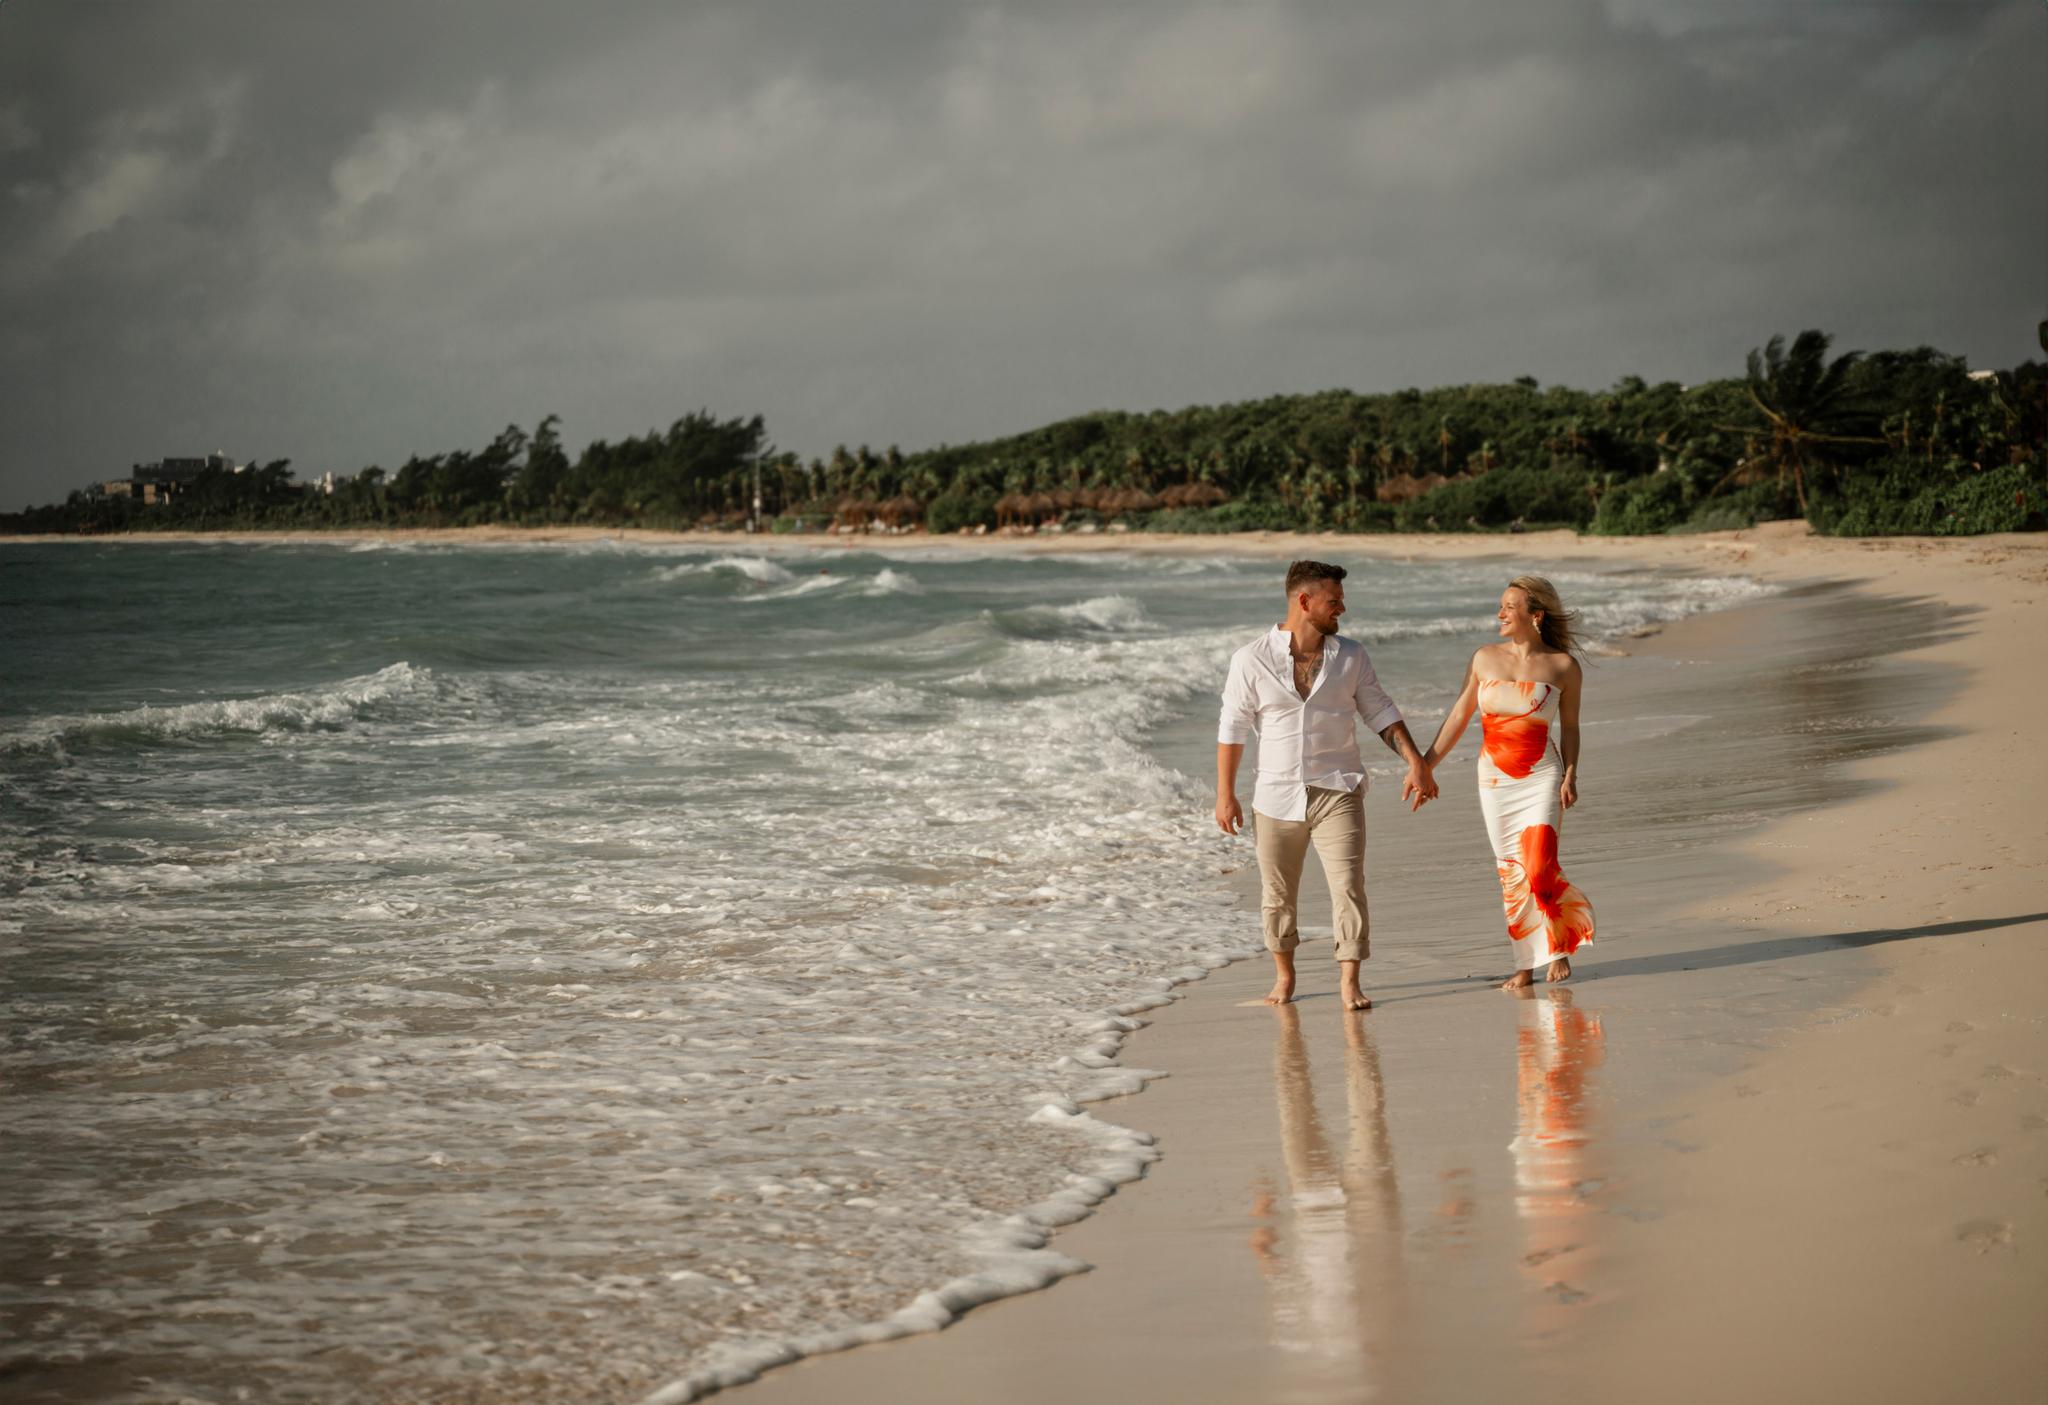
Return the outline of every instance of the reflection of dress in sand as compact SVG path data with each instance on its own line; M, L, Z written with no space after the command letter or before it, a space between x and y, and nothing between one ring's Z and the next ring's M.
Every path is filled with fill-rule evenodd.
M1574 1306L1590 1294L1591 1257L1585 1220L1592 1177L1586 1160L1592 1139L1587 1076L1603 1059L1604 1034L1598 1017L1574 1008L1569 991L1552 988L1546 998L1524 994L1517 1037L1517 1134L1509 1146L1514 1164L1517 1215L1523 1224L1527 1246L1521 1263L1540 1295L1528 1335L1546 1337L1565 1324L1555 1309Z
M1587 898L1564 878L1558 862L1562 765L1551 734L1557 715L1559 689L1551 683L1489 679L1480 681L1478 699L1484 737L1478 767L1480 803L1497 861L1509 934L1518 970L1536 970L1571 954L1593 937L1593 913Z

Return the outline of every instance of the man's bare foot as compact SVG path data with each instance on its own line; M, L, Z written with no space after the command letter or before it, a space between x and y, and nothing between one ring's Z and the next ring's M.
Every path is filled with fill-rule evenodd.
M1293 951L1274 951L1275 985L1262 1002L1272 1006L1282 1006L1291 1002L1294 996L1295 984L1295 967Z
M1527 989L1533 984L1533 975L1531 970L1519 970L1499 987L1503 989L1513 991Z
M1340 1007L1347 1011L1357 1011L1371 1009L1371 1002L1362 992L1360 986L1360 975L1361 961L1340 959L1338 963Z
M1568 959L1560 957L1551 962L1546 973L1546 981L1550 983L1558 983L1569 979L1571 975L1571 969Z

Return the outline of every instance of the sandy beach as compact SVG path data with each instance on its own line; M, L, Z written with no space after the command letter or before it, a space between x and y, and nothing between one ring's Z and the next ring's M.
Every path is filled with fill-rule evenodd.
M2042 679L2027 620L2048 587L2048 544L2035 539L1837 543L1783 528L1708 539L1229 543L1286 555L1384 550L1734 567L1785 583L1842 582L1827 610L1799 598L1680 622L1636 650L1689 675L1803 677L1814 732L1855 727L1823 680L1878 679L1876 706L1910 715L1912 733L1874 751L1781 760L1826 772L1823 797L1687 855L1600 864L1579 819L1572 852L1611 934L1570 992L1518 1002L1480 981L1402 988L1398 929L1445 914L1439 895L1402 893L1403 872L1443 861L1380 795L1373 812L1377 1011L1357 1026L1337 1016L1327 968L1290 1012L1245 1007L1265 986L1261 962L1220 972L1130 1042L1125 1059L1174 1074L1110 1114L1158 1134L1167 1155L1146 1179L1059 1240L1096 1272L975 1313L947 1333L797 1364L739 1392L750 1401L926 1399L1038 1400L1081 1391L1135 1399L1460 1400L1503 1389L1526 1399L1786 1399L1819 1394L1892 1401L2037 1399L2048 1362L2037 1328L2048 1294L2048 895L2037 790L2047 777L2016 712ZM1679 765L1757 766L1755 690L1709 700L1725 749ZM1483 925L1492 902L1478 865L1458 916ZM1466 766L1452 759L1444 812L1472 804ZM1597 761L1603 793L1630 781Z
M1671 624L1592 670L1583 802L1566 834L1564 864L1599 907L1602 934L1570 986L1519 999L1491 988L1506 967L1497 896L1476 813L1470 738L1442 769L1443 801L1410 818L1386 785L1371 800L1372 1013L1344 1019L1328 962L1303 959L1304 997L1280 1012L1257 1006L1268 968L1244 961L1194 985L1123 1046L1122 1062L1172 1074L1097 1114L1157 1136L1163 1159L1056 1242L1094 1271L976 1310L944 1332L802 1361L727 1393L737 1401L1038 1400L1083 1392L1137 1400L1460 1401L1503 1390L1525 1400L1851 1397L1896 1402L2040 1399L2048 1363L2038 1324L2048 1304L2048 830L2035 801L2048 774L2021 716L2044 674L2031 618L2048 595L2048 539L1830 540L1781 524L1745 532L1645 539L1520 536L789 538L582 529L253 535L256 541L627 542L759 550L832 546L904 552L1121 552L1501 560L1503 569L1672 567L1752 575L1785 588L1765 601ZM1403 953L1403 931L1470 931L1463 970L1428 969ZM1603 688L1673 730L1604 735L1597 725ZM1206 776L1210 737L1198 726L1159 740L1173 765ZM1248 890L1250 846L1230 880Z

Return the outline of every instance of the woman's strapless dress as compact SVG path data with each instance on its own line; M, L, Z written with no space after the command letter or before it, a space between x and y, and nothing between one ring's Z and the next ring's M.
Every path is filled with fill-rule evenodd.
M1561 874L1558 853L1562 808L1559 792L1563 765L1552 735L1560 695L1555 685L1542 682L1482 680L1478 691L1483 743L1478 764L1479 794L1500 877L1508 931L1518 970L1536 970L1593 939L1594 923L1590 902Z

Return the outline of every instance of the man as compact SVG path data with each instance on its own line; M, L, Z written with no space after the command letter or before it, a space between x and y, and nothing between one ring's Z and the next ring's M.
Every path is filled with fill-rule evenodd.
M1344 567L1303 559L1287 569L1287 619L1234 653L1224 688L1218 734L1216 822L1229 835L1240 831L1244 818L1234 788L1246 741L1255 733L1260 739L1254 800L1256 846L1261 871L1263 937L1276 965L1276 983L1264 1003L1283 1005L1294 997L1298 883L1309 844L1318 850L1331 892L1342 1007L1347 1011L1371 1008L1359 985L1359 964L1369 955L1369 927L1364 880L1366 775L1356 740L1356 715L1408 764L1402 792L1412 811L1438 795L1438 788L1396 705L1380 686L1362 645L1336 635L1344 611Z

